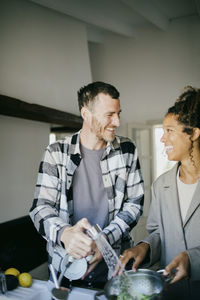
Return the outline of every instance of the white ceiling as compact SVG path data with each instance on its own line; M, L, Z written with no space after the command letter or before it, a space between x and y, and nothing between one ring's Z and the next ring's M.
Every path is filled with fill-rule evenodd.
M145 26L153 26L161 30L166 31L170 22L174 20L174 19L187 17L193 15L200 16L200 0L28 0L33 2L57 11L77 19L82 22L86 23L88 32L88 40L100 42L103 40L103 35L105 31L109 31L129 37L137 37L137 34L140 29Z

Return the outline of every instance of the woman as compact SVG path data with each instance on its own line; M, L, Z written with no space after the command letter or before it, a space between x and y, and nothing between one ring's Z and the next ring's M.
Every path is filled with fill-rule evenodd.
M125 250L121 258L122 265L126 265L132 257L134 261L132 267L133 271L136 271L140 264L146 262L146 266L160 262L160 267L165 269L165 275L176 269L176 274L172 282L176 282L183 278L189 278L193 281L200 280L200 194L200 94L200 89L196 89L191 87L187 87L177 100L173 106L169 108L163 122L164 133L161 139L165 146L166 153L169 160L177 161L177 164L169 171L160 176L152 185L152 201L147 222L147 229L150 235L133 248Z

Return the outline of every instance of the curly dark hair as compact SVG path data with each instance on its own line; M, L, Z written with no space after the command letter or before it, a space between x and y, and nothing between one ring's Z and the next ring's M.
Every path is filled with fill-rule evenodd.
M96 96L100 93L106 94L110 95L113 99L119 99L120 95L119 91L112 85L110 84L98 81L99 82L94 82L82 87L78 92L78 99L79 109L80 111L82 107L87 106L94 103L96 99Z
M183 132L187 133L188 135L192 136L194 127L195 128L200 128L200 89L192 87L193 86L186 86L183 91L181 95L178 98L173 106L169 108L166 115L170 114L174 114L178 116L177 119L184 127ZM191 140L190 154L191 160L192 158L193 141ZM198 142L199 150L200 148L200 140L199 138Z

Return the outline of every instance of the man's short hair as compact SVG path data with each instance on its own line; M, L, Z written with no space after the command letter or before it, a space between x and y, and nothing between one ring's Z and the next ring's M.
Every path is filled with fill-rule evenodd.
M103 93L104 94L109 95L114 99L119 99L120 95L119 91L112 85L110 84L98 81L99 82L94 82L82 87L78 92L78 99L79 109L80 111L82 107L87 106L95 102L96 98L96 97L99 93Z

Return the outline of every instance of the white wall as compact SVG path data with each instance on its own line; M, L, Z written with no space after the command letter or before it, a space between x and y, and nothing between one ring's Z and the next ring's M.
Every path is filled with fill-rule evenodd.
M44 105L77 114L79 114L76 97L77 89L89 81L91 81L90 65L88 51L86 31L85 27L81 24L63 15L25 0L4 0L0 2L0 35L1 39L0 56L0 92L26 101Z
M139 32L138 36L134 39L122 37L118 35L108 34L104 44L98 44L90 43L90 52L93 80L99 80L112 81L119 89L121 93L122 113L122 118L128 122L145 122L149 120L154 120L161 119L169 106L171 106L185 85L189 84L200 87L200 18L196 17L190 17L186 19L182 18L172 22L166 32L156 30L151 27L145 28Z
M39 166L39 162L43 155L43 151L48 143L48 136L49 124L25 120L21 120L17 118L1 116L0 114L0 139L1 143L0 150L0 222L2 222L22 216L27 215L33 201L34 187Z
M79 114L76 92L81 86L91 81L91 73L86 33L86 29L82 24L54 11L46 9L27 1L19 0L1 0L0 5L0 93L20 99L31 103L35 103L63 110L71 113ZM38 168L45 147L49 142L48 138L50 125L43 123L7 117L0 115L0 223L22 216L27 215L32 203Z

